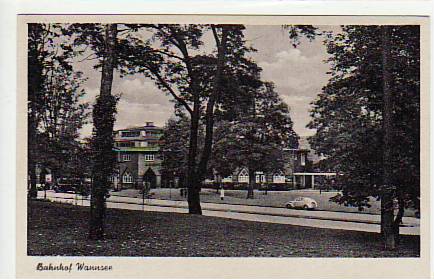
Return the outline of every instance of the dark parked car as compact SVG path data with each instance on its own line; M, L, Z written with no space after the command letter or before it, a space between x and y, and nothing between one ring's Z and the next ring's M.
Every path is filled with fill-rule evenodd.
M77 193L86 195L89 193L90 189L90 184L88 183L84 180L72 178L61 178L59 179L58 179L53 188L55 192L70 193Z

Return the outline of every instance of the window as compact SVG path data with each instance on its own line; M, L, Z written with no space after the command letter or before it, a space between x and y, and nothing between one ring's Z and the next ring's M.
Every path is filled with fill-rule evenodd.
M144 157L145 157L145 161L154 161L154 154L145 154Z
M120 134L122 134L122 137L136 137L140 136L140 131L124 131Z
M114 183L117 182L118 178L119 178L118 175L119 174L113 174L115 175L111 175L109 178L110 182Z
M117 145L119 147L134 147L134 142L118 142Z
M132 175L128 172L125 172L122 178L123 183L133 183L133 179Z
M142 142L139 142L139 146L142 147L147 147L148 146L148 142L144 141L140 141Z
M265 175L261 172L256 172L255 175L256 173L255 179L256 177L256 183L262 183L266 182Z
M273 183L285 183L285 176L281 173L277 173L279 174L274 174L273 177Z
M123 154L122 156L122 160L125 161L131 161L131 157L130 154Z
M223 183L228 182L234 182L232 180L232 176L228 176L228 177L222 179L222 181Z
M238 176L238 182L243 183L248 183L249 181L249 177L248 173L246 169L242 169Z

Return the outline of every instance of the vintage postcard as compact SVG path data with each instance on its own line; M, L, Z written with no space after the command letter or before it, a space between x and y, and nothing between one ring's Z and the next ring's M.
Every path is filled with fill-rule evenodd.
M18 20L18 77L17 254L17 277L30 277L251 278L368 277L387 278L428 277L430 272L429 175L429 18L413 16L315 16L59 15L19 15Z

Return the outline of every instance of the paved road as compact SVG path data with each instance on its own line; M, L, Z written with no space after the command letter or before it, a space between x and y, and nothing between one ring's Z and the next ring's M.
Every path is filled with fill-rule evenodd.
M380 232L380 216L378 215L324 211L313 211L291 210L284 208L276 208L256 206L235 205L208 203L202 203L203 215L243 220L272 223L287 224L322 228L351 230L373 232ZM167 212L187 213L187 202L181 201L146 199L143 205L141 199L128 197L111 196L108 200L107 207L124 209ZM56 193L52 191L47 191L47 198L61 202L66 202L78 205L89 206L89 201L81 199L80 195L61 193ZM403 217L403 225L400 230L401 234L412 235L420 235L420 226L419 219L411 217ZM39 191L38 197L44 197L44 191Z

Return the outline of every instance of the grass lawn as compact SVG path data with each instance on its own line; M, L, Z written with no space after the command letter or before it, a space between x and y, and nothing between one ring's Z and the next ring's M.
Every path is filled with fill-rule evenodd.
M208 189L204 188L201 192L201 202L221 203L265 206L284 207L287 202L301 196L306 197L310 197L318 202L318 210L365 213L380 214L380 202L372 198L371 199L371 207L360 211L354 207L349 207L329 201L330 197L336 196L337 192L324 192L320 193L319 191L268 191L267 195L264 195L264 192L255 190L254 195L254 199L246 199L247 191L243 190L225 190L225 196L223 202L220 198L220 194L213 189ZM181 198L179 189L174 189L160 188L160 189L151 189L152 197L156 199L177 200L186 200L185 196ZM133 197L141 197L139 191L127 190L120 192L113 192L112 195L127 195ZM415 212L411 209L407 209L404 215L414 217Z
M89 208L41 201L30 201L28 209L28 255L49 256L57 255L66 256L153 256L160 257L164 256L187 257L191 256L232 257L418 257L420 249L420 236L403 236L398 250L391 252L382 250L382 240L380 234L315 228L278 224L261 223L212 217L172 213L135 211L116 209L107 209L106 239L99 241L92 241L87 239Z

